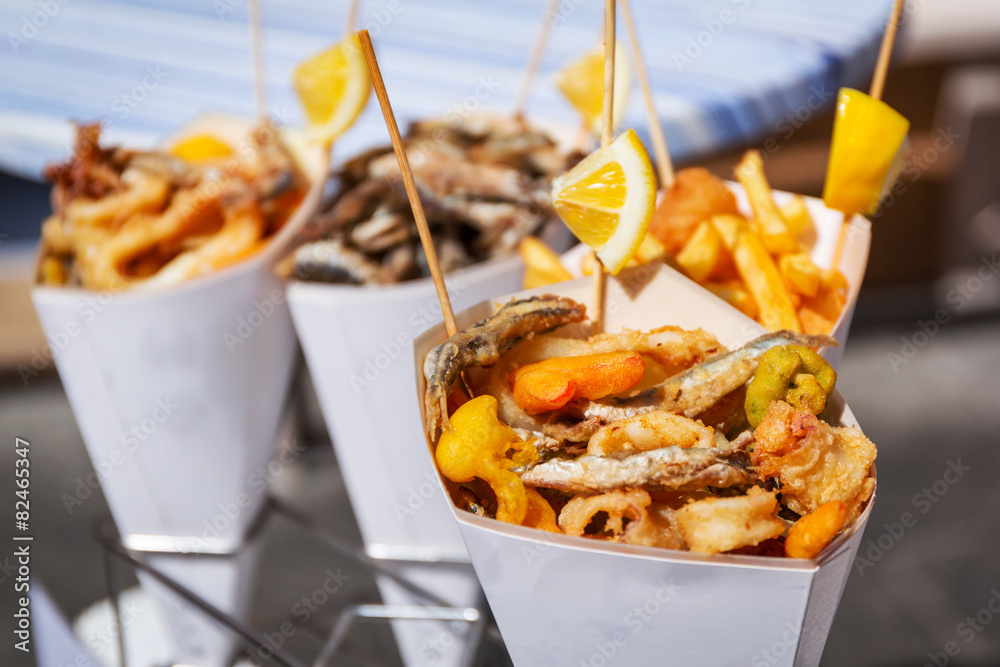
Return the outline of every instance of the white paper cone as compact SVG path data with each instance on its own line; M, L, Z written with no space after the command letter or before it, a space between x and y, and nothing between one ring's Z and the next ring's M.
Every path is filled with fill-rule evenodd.
M828 547L816 562L721 555L714 556L625 545L552 534L487 519L454 509L447 499L464 538L477 573L514 663L520 667L544 664L597 667L610 664L648 665L817 665L872 504L850 530ZM608 282L607 331L615 332L625 328L645 330L668 324L689 328L702 327L733 349L765 332L762 327L670 268L645 266ZM552 292L590 305L592 280L582 279L516 294L522 296ZM417 368L430 350L446 338L440 325L415 341ZM487 301L458 315L460 328L492 314L493 304ZM844 406L842 422L855 425L852 413ZM419 375L418 395L423 396L424 381Z
M126 545L132 548L228 552L238 547L266 497L266 464L274 452L296 345L282 285L267 267L247 265L168 290L114 294L64 288L34 287L32 297L80 430L114 518Z
M468 562L465 546L438 488L437 474L421 438L420 414L413 393L414 380L412 340L443 318L432 281L427 279L389 287L362 287L293 282L288 288L289 304L355 514L369 554L378 557L426 558ZM455 309L520 288L524 265L517 256L451 273L446 280ZM449 665L455 650L442 657L427 649L448 631L449 624L424 621L396 621L393 626L406 665ZM407 575L437 595L461 606L474 605L480 590L469 567L458 567L423 572L420 567L407 567ZM389 581L378 579L384 602L391 604L420 604L419 600ZM434 663L426 662L432 653L436 656Z
M857 214L850 221L843 253L838 267L848 282L847 301L830 335L840 343L840 348L828 347L822 354L836 370L842 359L860 288L865 275L871 240L871 222ZM843 212L827 209L822 200L814 197L803 197L814 222L815 234L810 255L814 263L821 268L831 268L843 221ZM562 255L561 262L575 276L582 276L582 262L590 250L584 244L579 244ZM726 182L736 196L741 211L749 217L753 215L743 187L739 183ZM774 200L780 207L796 195L782 191L773 191Z

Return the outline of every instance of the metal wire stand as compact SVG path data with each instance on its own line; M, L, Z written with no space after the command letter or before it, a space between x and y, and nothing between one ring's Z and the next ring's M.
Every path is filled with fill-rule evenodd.
M443 559L426 550L394 552L401 555L374 557L358 545L326 530L309 516L270 496L254 533L273 515L280 515L305 531L318 542L374 575L390 579L420 601L418 605L352 604L340 613L316 658L308 665L280 648L271 645L263 634L219 609L148 562L144 556L154 554L208 558L222 554L185 554L172 551L126 548L108 516L98 520L91 529L92 537L102 548L106 584L118 633L119 665L127 667L124 637L125 630L119 613L121 578L115 563L123 562L148 574L206 615L239 637L246 649L271 654L270 661L283 667L328 667L335 664L353 624L360 619L379 621L450 621L468 624L460 663L462 667L473 667L485 641L502 648L503 643L484 598L476 606L456 607L398 573L393 566L448 567L462 566L471 569L471 564ZM256 536L251 533L245 544Z

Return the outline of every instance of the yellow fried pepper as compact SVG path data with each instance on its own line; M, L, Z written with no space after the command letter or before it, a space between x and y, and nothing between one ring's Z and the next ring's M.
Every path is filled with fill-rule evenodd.
M909 130L909 121L886 104L859 91L843 87L839 92L830 154L823 196L826 206L849 214L874 212L885 186L891 185L901 164L898 157Z
M497 415L498 405L494 396L482 395L462 404L450 418L450 425L443 433L437 445L435 456L440 472L453 482L464 483L478 477L488 484L496 496L498 505L496 519L519 525L524 522L528 509L527 491L517 475L510 471L511 467L522 466L537 461L538 455L532 441L522 441L513 429L499 420Z
M747 418L752 427L756 428L764 418L772 400L786 401L797 409L817 415L825 408L827 399L833 390L837 376L835 370L818 353L807 347L799 345L787 345L771 348L761 357L759 365L747 391L745 405Z

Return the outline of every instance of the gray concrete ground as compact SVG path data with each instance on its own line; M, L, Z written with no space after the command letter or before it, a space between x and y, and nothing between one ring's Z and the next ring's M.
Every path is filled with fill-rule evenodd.
M877 502L823 659L823 666L1000 665L1000 616L989 610L990 597L1000 598L1000 484L1000 321L945 325L932 337L923 337L918 321L908 327L854 332L838 383L866 432L879 445L879 486ZM104 594L99 548L87 537L91 520L107 511L99 492L69 514L59 496L92 470L57 378L36 378L26 388L15 375L0 384L0 498L12 499L13 437L26 437L32 442L32 518L36 536L34 569L66 612L73 615ZM277 519L264 526L264 562L255 596L254 627L264 631L276 629L298 597L316 588L330 563L330 553L289 522ZM276 492L341 535L357 540L357 533L335 461L313 409L307 411L305 437L317 444L280 479ZM328 630L341 604L378 599L370 578L352 569L351 587L314 617L289 648L306 659L318 651L318 639ZM386 627L363 624L352 634L348 649L358 664L400 664ZM0 640L0 666L30 665L12 650L5 621ZM0 502L0 535L8 545L12 502ZM3 618L9 620L10 580L0 583ZM505 657L494 652L483 664L505 664ZM761 600L761 613L767 613L767 600Z

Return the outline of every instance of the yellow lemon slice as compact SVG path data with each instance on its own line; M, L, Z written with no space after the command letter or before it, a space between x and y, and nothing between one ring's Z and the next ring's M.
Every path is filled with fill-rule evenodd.
M203 162L230 157L234 152L230 145L211 135L203 134L189 137L182 140L170 147L169 153L175 157L190 162Z
M892 186L902 164L901 158L910 122L885 103L857 90L841 88L838 99L831 148L823 196L825 204L830 208L852 214L873 212L886 188Z
M584 118L591 130L596 133L601 132L604 84L604 46L601 45L564 68L556 75L555 84ZM631 81L631 76L624 51L619 41L615 50L615 66L613 126L617 126L627 104Z
M308 120L308 133L311 140L319 142L330 142L351 126L360 114L368 100L372 85L359 40L355 34L336 45L302 62L294 71L293 83Z
M612 274L616 274L625 266L641 245L655 207L656 191L656 178L649 156L635 132L630 129L624 132L607 147L593 152L569 171L554 180L552 191L555 209L569 228L578 238L596 251L598 256Z

